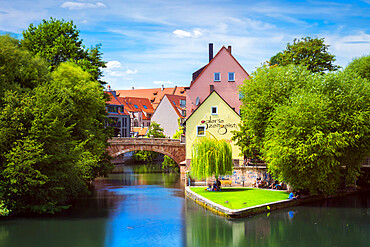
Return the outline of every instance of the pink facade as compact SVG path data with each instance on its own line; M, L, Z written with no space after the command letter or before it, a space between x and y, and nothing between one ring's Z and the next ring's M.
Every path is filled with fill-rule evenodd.
M190 88L186 92L186 106L187 116L190 116L193 111L205 100L212 90L216 90L219 95L238 113L241 105L241 102L239 98L239 93L238 86L242 84L245 79L249 79L249 75L231 54L231 47L228 49L223 46L213 59L212 58L213 51L210 51L210 59L212 59L209 63L192 82ZM234 73L234 81L229 79L229 73ZM216 74L216 82L214 73L220 73L219 82ZM209 48L213 50L213 45ZM196 101L199 96L199 102Z

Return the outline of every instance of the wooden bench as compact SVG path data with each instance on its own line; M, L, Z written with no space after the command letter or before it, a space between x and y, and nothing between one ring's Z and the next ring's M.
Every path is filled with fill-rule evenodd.
M221 184L221 186L223 186L227 185L231 186L232 182L232 180L220 180Z

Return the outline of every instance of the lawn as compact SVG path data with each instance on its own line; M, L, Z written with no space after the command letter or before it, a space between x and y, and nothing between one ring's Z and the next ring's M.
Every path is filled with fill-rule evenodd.
M284 191L271 190L254 188L223 188L222 191L216 192L209 191L204 187L192 187L191 190L196 193L216 203L231 209L238 209L274 202L288 199L288 193Z

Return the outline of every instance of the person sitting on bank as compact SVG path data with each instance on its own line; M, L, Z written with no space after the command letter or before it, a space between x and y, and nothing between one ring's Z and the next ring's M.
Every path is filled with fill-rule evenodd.
M294 192L291 192L288 197L290 198L288 199L296 199L295 194L294 196Z
M278 180L275 180L270 186L271 189L274 189L277 184L279 184Z
M217 178L214 184L214 191L221 191L221 182L217 179L219 178Z

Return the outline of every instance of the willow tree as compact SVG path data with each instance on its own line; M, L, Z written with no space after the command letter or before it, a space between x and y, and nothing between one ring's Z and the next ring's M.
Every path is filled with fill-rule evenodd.
M232 174L233 167L232 154L231 144L224 140L218 140L214 138L207 137L203 137L197 139L193 144L192 149L191 174L198 179L202 179L213 176L217 177L220 175Z

